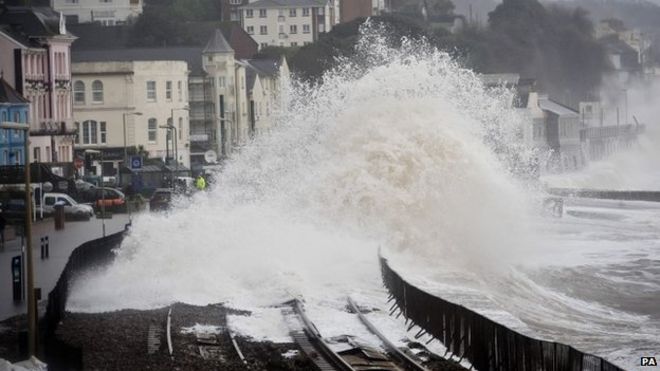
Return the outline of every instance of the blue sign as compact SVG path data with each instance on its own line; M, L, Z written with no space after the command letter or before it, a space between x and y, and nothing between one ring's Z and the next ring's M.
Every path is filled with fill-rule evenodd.
M141 156L131 156L131 162L130 160L131 168L132 169L141 169L143 164L143 161Z

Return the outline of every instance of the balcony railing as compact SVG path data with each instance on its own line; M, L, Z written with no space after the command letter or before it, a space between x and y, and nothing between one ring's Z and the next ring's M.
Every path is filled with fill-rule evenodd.
M63 121L40 121L39 123L31 127L30 134L34 136L47 135L72 135L76 133L76 129L71 122Z

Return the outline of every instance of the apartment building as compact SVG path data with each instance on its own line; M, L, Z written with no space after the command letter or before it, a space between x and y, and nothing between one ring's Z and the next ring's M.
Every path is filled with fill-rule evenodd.
M302 46L318 40L319 34L329 32L339 21L339 0L259 0L240 7L241 24L245 31L252 36L261 48L268 46L276 46L289 47Z
M143 4L143 0L50 0L52 8L64 15L67 23L81 23L98 22L107 26L120 25L125 23L136 17L142 13Z
M0 68L7 83L31 103L29 109L30 141L31 156L33 161L48 163L50 168L59 175L71 175L72 167L75 130L72 119L72 108L70 54L71 45L76 38L67 31L63 16L49 8L31 7L0 7Z
M103 174L107 176L117 175L122 163L129 159L124 156L139 153L171 163L175 156L182 167L189 167L189 154L188 93L187 89L188 67L187 62L174 60L132 61L109 61L100 53L97 58L86 54L87 62L73 62L73 96L75 125L78 131L75 141L76 145L76 155L83 158L87 149L103 151L103 164L97 156L97 166L103 166Z

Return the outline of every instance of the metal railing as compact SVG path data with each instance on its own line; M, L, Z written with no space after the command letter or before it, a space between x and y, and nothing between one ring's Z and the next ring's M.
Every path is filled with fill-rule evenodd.
M507 371L547 370L556 371L578 370L597 371L622 371L622 369L597 356L585 353L565 344L540 340L525 336L464 307L430 294L410 284L388 266L387 258L379 257L384 284L392 296L399 311L405 318L421 328L419 337L425 332L444 344L448 352L461 359L467 359L477 370L484 371L496 370Z

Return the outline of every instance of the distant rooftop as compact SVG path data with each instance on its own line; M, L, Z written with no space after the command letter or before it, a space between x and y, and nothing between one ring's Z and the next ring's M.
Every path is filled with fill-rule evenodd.
M72 63L85 62L104 62L113 61L117 62L140 61L184 61L188 63L188 67L192 75L203 75L202 62L202 47L172 47L170 48L134 48L107 50L83 50L72 53Z
M28 100L15 90L5 81L4 77L0 75L0 104L4 103L15 104L29 104L29 100Z
M579 117L579 113L546 97L539 97L538 103L540 108L545 111L549 111L563 117Z
M220 29L216 29L213 35L204 48L203 53L233 53L233 50L223 35Z
M328 4L328 0L259 0L240 7L243 8L262 8L285 7L320 7L324 6Z

